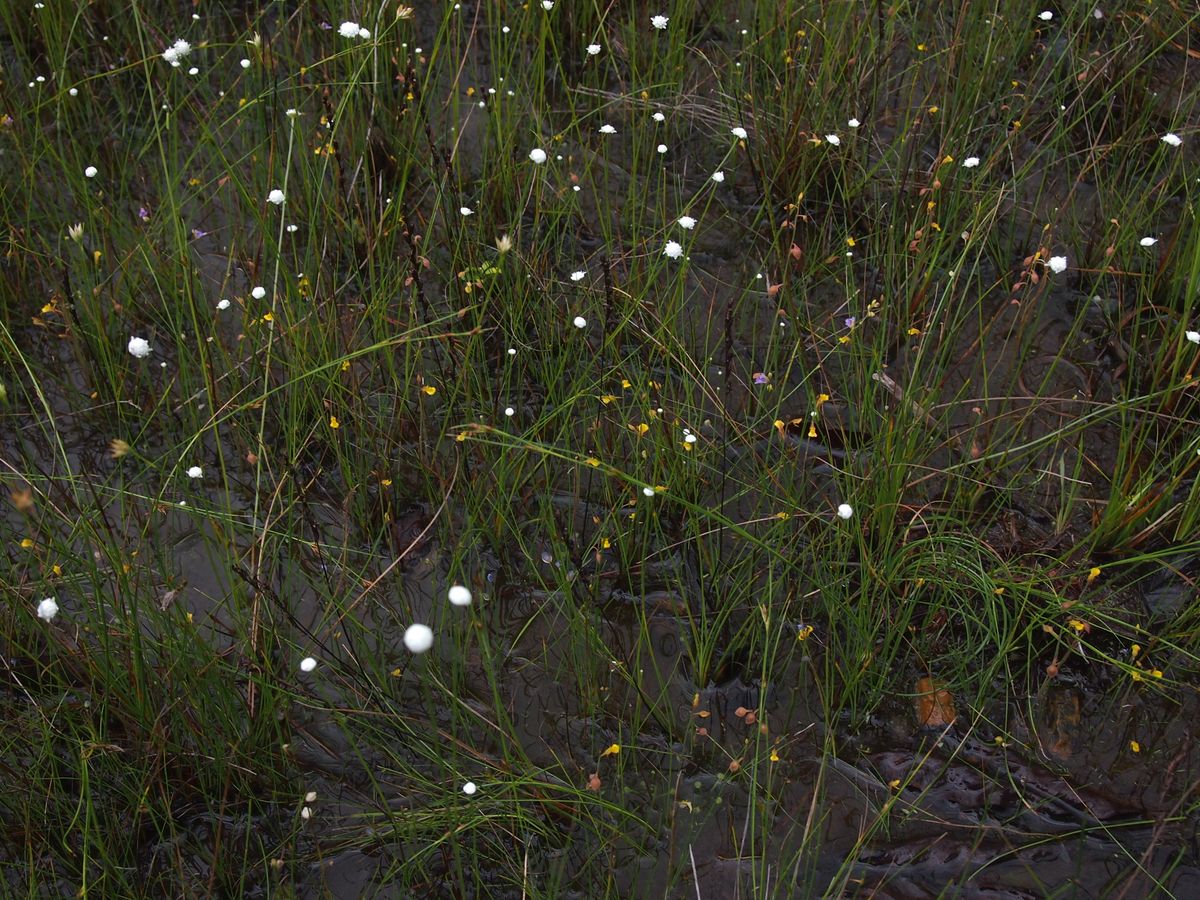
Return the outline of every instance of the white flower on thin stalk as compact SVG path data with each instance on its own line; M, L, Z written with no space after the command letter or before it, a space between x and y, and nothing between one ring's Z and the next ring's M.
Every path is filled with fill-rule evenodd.
M836 134L831 133L825 135L825 140L830 144L834 146L840 146L841 142L840 137Z
M469 796L474 795L477 790L477 785L473 782L469 781L463 784L462 789L463 793Z
M313 671L317 665L317 660L312 657L306 657L300 661L299 667L302 672L308 673Z
M472 602L472 594L467 586L456 584L451 586L448 592L448 600L453 606L464 607L469 606Z
M596 43L588 45L586 49L587 54L591 56L599 55L602 49L601 45Z
M838 505L837 512L838 517L844 520L848 520L853 517L854 512L853 507L847 503L843 503Z
M152 351L150 344L146 339L134 336L130 338L127 347L128 352L136 358L141 359L148 357Z
M37 617L49 623L57 614L59 607L54 597L48 597L41 600L36 609Z
M1147 236L1140 239L1139 243L1143 247L1151 247L1158 242L1157 238Z
M680 243L672 240L667 242L664 248L664 255L671 259L679 259L683 254L683 249Z
M1200 331L1189 330L1185 332L1185 336L1188 341L1196 344L1200 344Z
M203 475L203 468L197 465L193 465L187 469L186 474L189 479L200 479Z
M343 38L350 39L357 38L360 33L360 27L357 22L345 21L340 24L338 31Z
M1049 10L1046 10L1039 13L1038 18L1043 21L1049 21L1053 19L1053 12Z
M725 175L723 171L718 170L711 175L711 180L716 183L723 183L725 179Z
M174 67L179 67L180 61L190 53L192 49L191 43L183 39L177 39L174 44L163 52L162 58Z
M731 134L739 139L747 139L748 134L745 128L739 126L731 129Z
M421 624L412 624L406 630L402 638L405 647L413 654L421 654L426 652L432 647L434 636L432 631L428 626Z
M1063 256L1052 256L1048 262L1048 266L1051 271L1056 274L1060 274L1065 271L1068 265L1067 257Z
M696 219L690 216L685 215L680 217L677 221L680 227L686 230L693 230L696 224Z
M859 119L855 118L850 118L847 123L848 127L854 129L860 127L861 123Z
M251 296L255 299L263 299L267 294L265 287L257 286L251 290Z
M657 30L664 30L668 27L669 18L662 15L655 15L651 17L651 25Z
M970 156L963 160L962 167L967 168L974 168L980 165L980 158L975 156Z
M584 317L580 316L576 316L573 320L573 325L578 329L584 329L587 325L587 321Z
M87 166L84 171L85 177L90 179L95 178L98 173L98 169L94 166Z
M583 280L586 276L586 272L582 270L577 270L573 272L569 275L571 282L578 282Z
M464 206L459 209L460 214L464 217L468 217L474 214L474 210L469 207Z
M545 163L548 157L547 156L546 151L540 148L535 148L530 151L528 157L532 162L539 165Z
M1161 141L1173 147L1179 147L1182 143L1180 136L1174 133L1168 133L1161 136Z
M657 111L652 114L652 119L656 122L661 123L665 121L665 116L661 111Z
M603 124L599 129L599 133L609 135L616 133L616 129L613 125L609 124Z
M278 206L283 204L285 200L285 196L283 191L279 189L274 189L269 192L267 200L270 203Z

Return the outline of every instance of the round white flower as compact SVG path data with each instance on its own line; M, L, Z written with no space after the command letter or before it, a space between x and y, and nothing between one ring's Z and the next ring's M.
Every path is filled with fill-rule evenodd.
M837 512L838 517L844 520L848 520L852 517L854 512L852 506L846 503L843 503L838 505Z
M1059 274L1066 270L1068 263L1066 256L1054 256L1049 259L1048 264L1051 271L1057 274Z
M203 475L203 468L197 465L195 465L188 468L186 473L188 478L195 479L200 479Z
M539 165L545 163L547 159L546 151L540 148L533 148L529 154L529 159L534 163Z
M305 806L301 808L300 814L301 818L306 821L310 819L312 814L312 810L309 806Z
M266 295L266 289L261 286L255 286L251 292L251 296L255 299L263 299Z
M1143 247L1150 247L1159 242L1157 238L1147 236L1140 239L1139 243Z
M455 584L449 589L448 594L449 602L453 605L463 607L470 605L472 601L472 593L466 586Z
M725 175L722 171L718 170L711 175L711 181L718 183L723 183L725 179Z
M696 224L696 219L690 216L684 215L677 220L680 227L686 230L692 230Z
M858 128L861 124L860 120L856 118L850 118L847 123L848 127L852 128Z
M836 134L826 134L825 139L828 143L834 146L839 146L841 142L840 137Z
M130 337L127 348L129 353L136 358L144 358L150 355L152 348L146 339L139 337Z
M509 406L504 409L504 415L507 417L513 417L515 414L515 408Z
M1161 141L1173 147L1177 147L1182 144L1182 140L1176 133L1168 133L1161 136Z
M251 60L244 58L240 60L239 64L241 68L246 69L250 68L251 64Z
M350 39L358 37L360 32L360 27L357 23L350 21L344 21L339 27L338 32L343 38Z
M402 640L406 648L413 654L421 654L427 652L433 645L433 632L428 626L421 624L413 624L408 627L404 633Z
M661 15L655 15L651 17L651 23L654 28L658 30L666 30L669 21L668 17Z
M576 270L570 274L570 280L574 282L578 282L582 280L586 277L586 272L582 270Z
M1043 21L1049 21L1053 19L1053 11L1046 10L1039 13L1038 18Z
M661 112L656 112L652 114L652 119L656 122L662 123L661 122L665 121L665 115Z
M365 39L370 39L371 33L368 29L364 27L360 27L358 33L358 37Z
M588 55L594 56L599 54L602 49L601 45L593 43L588 45L586 49Z
M54 597L48 597L41 600L36 609L36 613L39 618L47 622L51 621L58 613L59 607Z
M737 138L741 139L745 139L749 136L745 128L739 126L731 129L731 134Z
M668 147L664 144L658 144L656 149L659 154L664 154L668 152Z
M576 316L573 320L573 324L576 328L581 329L586 328L587 322L585 318L581 316Z
M643 494L648 497L653 497L656 493L654 488L647 486L642 489Z
M541 6L544 10L549 11L553 8L554 4L553 0L542 0Z
M300 661L299 667L301 671L306 673L311 672L317 667L317 660L312 657L306 657Z
M462 206L459 211L462 216L466 217L470 216L474 214L474 210L468 207Z
M468 781L462 787L463 793L469 796L475 794L477 790L477 786L474 782Z
M667 242L664 248L664 255L671 259L679 259L683 254L683 247L679 242L671 240Z
M279 189L274 189L270 191L267 200L274 205L282 205L286 199L283 191Z
M299 116L299 111L295 108L289 108L285 111L285 115L289 118L295 118Z
M964 159L962 166L965 168L976 168L980 163L980 157L971 156Z
M84 173L87 178L94 178L98 173L98 169L94 166L89 166L85 168Z
M613 125L609 124L603 124L599 129L599 133L604 134L616 134L616 129Z
M230 301L227 299L221 299L216 306L217 309L221 311L227 310L230 306Z
M1196 344L1200 344L1200 331L1194 331L1190 330L1185 332L1185 336L1188 341Z

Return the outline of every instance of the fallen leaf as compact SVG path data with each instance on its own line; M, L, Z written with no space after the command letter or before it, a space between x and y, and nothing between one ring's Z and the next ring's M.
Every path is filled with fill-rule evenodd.
M943 687L941 683L931 677L923 677L917 681L915 702L917 720L919 728L943 729L952 724L957 717L951 693Z

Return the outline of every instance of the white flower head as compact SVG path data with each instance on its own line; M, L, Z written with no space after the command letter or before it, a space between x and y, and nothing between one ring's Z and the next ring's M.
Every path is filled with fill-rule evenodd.
M680 243L672 240L667 242L664 248L664 255L671 259L679 259L683 254L683 249Z
M1161 141L1173 147L1179 147L1182 143L1182 139L1176 133L1168 133L1161 136Z
M130 338L127 347L129 353L136 358L140 359L145 358L150 355L152 349L148 341L143 338L134 336Z
M654 497L656 492L655 487L647 486L642 489L643 494L648 497Z
M583 280L586 276L586 272L582 270L576 270L570 274L570 280L574 282L578 282Z
M1049 21L1053 19L1053 12L1049 10L1046 10L1039 13L1038 18L1043 21Z
M285 113L286 117L294 119L300 115L299 111L295 108L288 108Z
M421 654L426 652L432 647L434 635L432 631L427 625L419 624L413 624L408 627L404 633L402 640L406 648L413 654Z
M350 21L345 21L340 24L338 31L343 38L350 39L358 37L360 32L360 27L357 23Z
M41 600L36 609L36 613L39 618L47 622L51 621L58 613L59 607L54 597L48 597Z
M613 125L609 124L603 124L599 129L599 133L604 134L616 134L616 129Z
M1063 256L1052 256L1048 262L1048 266L1051 271L1056 274L1060 274L1066 270L1068 264L1067 257Z
M255 299L263 299L266 295L266 289L261 286L255 286L251 292L251 296Z
M452 605L462 607L469 606L472 601L472 594L469 588L458 584L451 586L448 592L448 597L449 601Z
M98 169L94 166L87 166L84 171L85 177L90 179L95 177L98 173Z
M599 55L602 49L601 45L596 43L588 45L586 49L587 54L591 56Z
M317 660L312 657L306 657L301 660L299 666L300 670L306 673L311 672L317 667Z
M193 465L186 470L186 476L192 479L200 479L203 475L203 468L197 465Z
M469 207L464 206L459 209L461 216L468 217L474 214L474 210Z
M975 156L971 156L964 159L962 166L965 168L976 168L980 163L980 158Z
M82 223L77 223L68 227L68 238L73 241L78 242L82 240L84 233L84 227Z
M853 117L848 120L847 125L852 129L860 127L861 123L859 119Z
M272 189L268 195L268 202L278 206L283 204L285 200L284 192L280 189Z
M657 111L652 114L652 119L656 122L660 123L665 121L665 116L661 111Z
M228 310L231 304L229 300L223 298L217 303L216 308L221 311Z
M530 152L528 156L532 162L539 165L545 163L547 159L546 151L540 148L533 148Z
M585 328L587 325L587 321L584 317L580 316L576 316L573 320L573 324L576 328L581 329Z
M669 21L668 17L661 15L655 15L651 17L651 25L657 30L666 30Z
M543 9L547 11L551 11L554 5L553 0L542 0L541 4Z
M1200 344L1200 331L1189 330L1185 332L1185 336L1188 341L1196 344Z
M1151 247L1158 242L1157 238L1147 236L1140 239L1139 243L1143 247Z
M725 175L723 171L718 170L711 175L711 180L716 183L723 183L725 179Z
M173 45L163 52L162 56L164 60L177 67L179 65L179 61L190 53L192 48L191 44L187 41L183 39L178 39Z
M838 146L842 143L840 137L836 134L825 134L825 140L830 144L834 146Z
M838 505L837 512L838 517L844 520L848 520L853 517L854 511L851 505L847 503L843 503Z
M739 126L731 129L731 134L739 139L747 139L748 134L745 128Z
M474 782L469 781L463 784L462 789L463 793L469 796L474 795L478 789Z
M677 221L680 227L686 230L691 230L695 227L696 221L693 217L685 215L680 217Z
M371 34L370 30L364 27L360 27L357 36L365 40L370 38Z

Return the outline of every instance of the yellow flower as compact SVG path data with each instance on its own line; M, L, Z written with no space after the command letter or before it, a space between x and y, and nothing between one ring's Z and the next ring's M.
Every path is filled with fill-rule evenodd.
M1131 740L1129 744L1130 748L1133 753L1140 753L1140 746L1139 742L1135 740Z
M613 743L601 753L601 758L612 755L616 755L620 753L621 749L620 745L616 743Z
M430 385L426 385L421 388L421 391L428 396L432 396L436 394L437 390L436 386Z
M34 547L34 540L27 538L21 539L20 545L22 548L27 549Z
M334 415L330 415L329 422L329 427L336 430L336 429L340 428L340 423L338 419Z
M1090 583L1097 579L1101 573L1101 569L1098 567L1092 567L1089 571L1087 578L1087 582Z
M804 641L810 637L814 630L813 625L805 625L800 628L797 634L797 640Z

